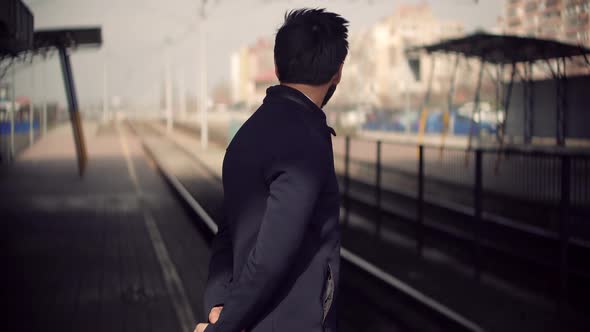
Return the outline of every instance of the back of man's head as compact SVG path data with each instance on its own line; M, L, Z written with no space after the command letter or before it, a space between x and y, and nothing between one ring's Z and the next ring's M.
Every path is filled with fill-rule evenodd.
M285 21L276 34L274 50L274 57L277 68L278 80L283 83L297 83L315 85L327 83L338 71L348 52L348 21L337 14L325 11L325 9L298 9L285 13Z

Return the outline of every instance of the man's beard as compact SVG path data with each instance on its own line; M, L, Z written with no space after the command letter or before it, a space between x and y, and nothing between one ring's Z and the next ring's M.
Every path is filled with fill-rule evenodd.
M321 107L324 107L330 99L334 93L336 89L336 84L332 84L327 91L327 92L323 100Z

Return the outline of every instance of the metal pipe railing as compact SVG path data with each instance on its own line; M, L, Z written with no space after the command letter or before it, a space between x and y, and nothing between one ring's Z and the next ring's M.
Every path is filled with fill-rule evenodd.
M570 244L570 224L572 204L572 195L579 197L589 197L586 193L580 194L585 189L580 186L572 187L572 168L577 171L582 179L588 179L587 175L590 171L590 156L571 153L539 151L530 151L526 152L507 149L501 153L516 155L518 158L510 171L516 180L522 180L526 185L530 185L530 191L524 191L536 199L543 197L558 197L559 223L559 231L556 239L559 243L560 251L557 264L559 273L556 302L560 311L566 301L569 277L568 252ZM493 172L494 162L484 163L484 157L489 154L492 162L497 152L493 149L478 148L472 151L475 156L472 193L473 211L471 215L473 222L471 244L473 248L472 263L475 279L480 280L483 272L485 257L482 242L485 219L484 214L488 215L484 208L484 197L486 193L484 179L488 171ZM425 231L424 218L424 210L426 202L424 189L425 183L428 179L425 174L427 146L421 143L418 147L417 169L414 174L417 178L416 211L416 226L415 237L417 253L422 256L424 248L424 235ZM380 238L383 227L382 222L384 210L382 199L384 182L382 178L385 168L382 151L384 144L391 144L376 140L375 179L375 189L374 187L376 224L375 237ZM348 135L345 139L344 168L344 227L348 226L348 220L350 212L350 186L355 174L351 174L351 163L371 163L366 160L360 160L351 156L350 144L352 140ZM541 187L555 188L552 184L559 182L559 193L551 194L543 193ZM559 161L559 173L555 173L555 165L554 161ZM582 170L574 168L574 162L578 167ZM544 186L536 185L537 181ZM583 203L590 205L590 201ZM557 178L552 180L551 175ZM452 148L449 150L460 151Z

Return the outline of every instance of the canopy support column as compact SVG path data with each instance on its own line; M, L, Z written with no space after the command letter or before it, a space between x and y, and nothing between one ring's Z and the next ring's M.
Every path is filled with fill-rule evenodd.
M67 99L71 124L72 124L73 134L76 146L79 172L80 176L84 174L87 158L83 132L78 106L78 103L69 55L66 47L62 45L58 46L58 47Z
M454 129L449 127L450 119L452 115L453 102L454 98L456 81L457 72L460 59L460 55L457 53L456 57L452 75L451 76L449 91L447 99L447 110L443 113L443 117L442 140L440 148L440 156L441 160L445 144L445 140L450 128L451 132Z
M567 135L566 111L567 105L567 100L566 85L567 81L566 72L566 58L563 57L556 60L556 70L554 70L549 60L546 60L547 65L551 72L555 81L556 87L556 142L558 146L565 146L565 138ZM563 63L563 69L560 65L560 59Z
M427 107L429 103L432 90L432 85L436 61L436 57L433 56L432 58L429 76L427 88L421 109L419 127L418 140L419 144L423 144L423 138L425 130L425 126L428 115Z
M524 63L523 91L524 114L523 133L523 138L524 144L531 144L532 140L533 132L533 125L534 121L533 114L534 97L533 88L534 85L532 75L533 67L531 62Z
M471 149L472 143L472 139L474 127L474 122L476 122L474 119L476 112L478 116L477 126L478 128L478 145L481 145L481 111L480 104L481 88L485 63L485 59L482 59L480 63L480 67L477 82L474 100L474 103L471 115L471 120L469 133L467 150L466 159L466 165L468 162L469 152Z
M499 142L498 154L496 159L496 163L494 169L495 173L498 174L500 162L501 152L504 146L504 142L506 133L506 126L509 112L508 114L513 88L513 85L516 73L516 63L512 62L511 69L510 79L507 90L506 90L503 103L504 113L504 117L501 124L497 130L501 131Z

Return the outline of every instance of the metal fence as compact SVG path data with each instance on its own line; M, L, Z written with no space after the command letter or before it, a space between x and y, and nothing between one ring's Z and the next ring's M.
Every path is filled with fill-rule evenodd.
M526 224L549 230L557 230L556 218L568 217L578 220L587 217L590 209L590 154L566 152L529 151L513 149L476 148L469 150L458 148L379 141L375 140L343 138L335 137L333 141L334 145L335 165L339 173L344 174L346 168L351 178L369 185L379 185L380 189L402 193L418 199L422 187L424 199L470 211L475 215L477 200L482 203L481 212L505 218L513 222ZM539 208L544 212L541 217L534 212Z
M11 125L9 118L6 112L0 110L0 163L4 163L9 162L15 158L23 151L30 146L31 142L36 142L43 133L66 120L58 118L58 113L56 107L52 106L43 113L41 109L36 109L33 115L32 127L29 117L29 110L20 111L15 117L13 125Z
M590 272L584 262L590 250L590 154L567 152L553 152L530 150L482 148L466 149L381 141L336 136L333 140L336 171L340 178L344 212L343 225L348 226L352 201L362 201L375 225L375 232L379 239L385 216L395 215L405 221L413 231L417 252L422 256L425 234L436 232L444 235L447 242L462 242L467 246L475 274L479 278L485 265L486 253L492 250L548 268L555 273L561 301L566 297L568 281L571 273L590 279Z
M360 207L374 225L375 235L380 238L384 229L390 227L391 216L400 221L396 229L412 234L417 254L422 256L428 234L435 234L448 243L459 243L467 249L467 255L478 280L486 265L487 253L496 252L551 269L552 276L544 276L556 282L559 304L566 297L571 272L582 277L581 282L587 285L590 278L590 267L587 263L590 249L590 154L558 152L526 151L511 149L465 149L401 143L338 136L333 138L334 164L339 177L343 212L343 227L349 228L349 215ZM225 147L226 138L213 135L211 140ZM526 274L535 273L522 266ZM199 133L195 127L185 129Z

